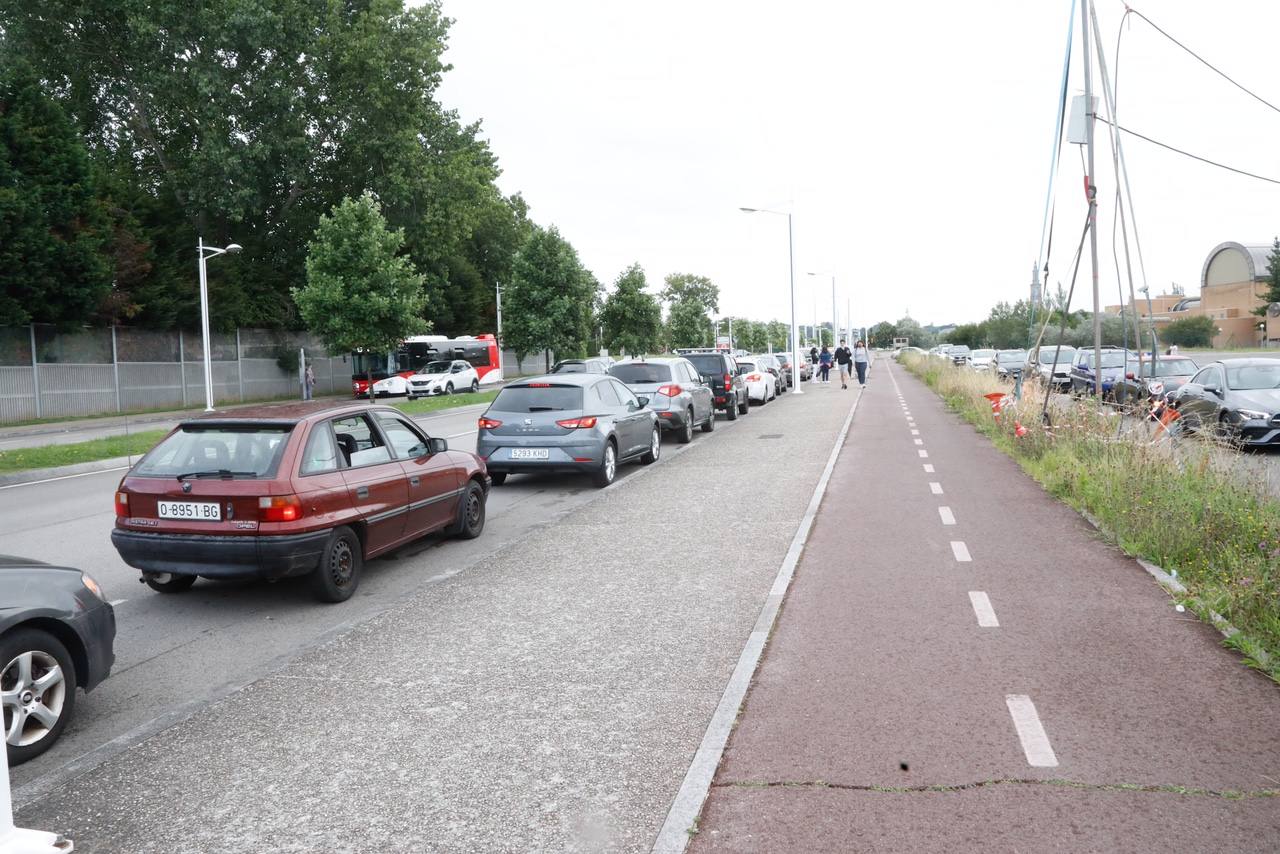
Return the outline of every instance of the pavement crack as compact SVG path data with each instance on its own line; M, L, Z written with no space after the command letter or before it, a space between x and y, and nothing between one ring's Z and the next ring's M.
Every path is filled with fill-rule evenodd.
M821 780L748 780L713 783L713 788L761 788L824 788L851 791L896 794L959 792L1008 785L1033 786L1107 792L1127 792L1160 793L1233 800L1280 797L1280 788L1268 788L1252 790L1213 789L1166 784L1093 783L1061 779L1041 779L1003 778L955 784L935 784L911 786L897 786L841 783Z

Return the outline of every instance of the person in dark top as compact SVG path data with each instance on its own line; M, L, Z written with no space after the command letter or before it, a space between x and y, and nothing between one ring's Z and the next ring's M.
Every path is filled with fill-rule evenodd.
M829 373L832 362L832 356L827 346L824 345L819 355L819 365L821 376L821 381L825 383L829 382Z
M842 389L847 389L847 382L851 372L852 366L852 353L846 345L846 341L842 339L839 346L835 351L835 360L838 366L841 384Z

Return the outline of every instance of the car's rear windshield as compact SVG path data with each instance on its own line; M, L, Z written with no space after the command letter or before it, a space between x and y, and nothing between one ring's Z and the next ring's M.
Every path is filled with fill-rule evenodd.
M587 365L583 362L562 362L553 367L553 373L574 373L587 372Z
M1259 390L1280 388L1280 359L1275 365L1251 365L1236 367L1228 367L1227 372L1228 386L1235 390Z
M1154 363L1154 376L1162 377L1177 376L1189 376L1195 373L1198 369L1194 361L1187 359L1162 359ZM1142 364L1142 376L1152 376L1153 363L1148 360Z
M948 354L953 355L965 355L970 353L969 347L962 345L951 347Z
M165 439L144 457L131 474L146 477L218 477L263 478L274 476L292 425L246 425L204 427L197 425L185 425Z
M569 385L530 384L530 385L509 386L501 390L491 406L492 409L505 412L529 412L575 410L582 409L583 392L581 386Z
M609 370L610 374L625 383L634 384L664 383L671 380L671 369L667 364L644 363L624 363L612 366Z
M685 357L693 364L700 374L711 375L718 375L724 372L724 360L722 356L713 354L690 354Z

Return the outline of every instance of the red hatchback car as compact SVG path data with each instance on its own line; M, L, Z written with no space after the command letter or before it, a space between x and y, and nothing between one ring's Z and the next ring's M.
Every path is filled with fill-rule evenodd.
M197 577L275 579L308 574L315 594L324 602L347 600L358 586L363 561L439 529L463 538L477 537L483 529L490 481L484 460L469 452L449 450L444 439L428 437L413 421L392 406L316 404L245 409L208 415L180 424L124 476L115 497L116 521L111 540L125 562L142 571L143 581L160 593L188 590Z

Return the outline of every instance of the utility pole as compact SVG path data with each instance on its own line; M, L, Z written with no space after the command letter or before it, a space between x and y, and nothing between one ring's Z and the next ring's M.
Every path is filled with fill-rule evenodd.
M1094 134L1095 111L1093 107L1090 35L1089 20L1090 0L1081 0L1081 21L1083 41L1084 79L1084 102L1085 106L1087 162L1086 189L1089 208L1088 216L1091 257L1093 302L1094 374L1094 395L1100 398L1102 393L1101 366L1101 314L1097 236L1097 189L1095 185Z
M495 282L496 308L496 329L498 364L497 366L500 378L502 376L503 366L503 346L502 323L501 292L501 285Z

